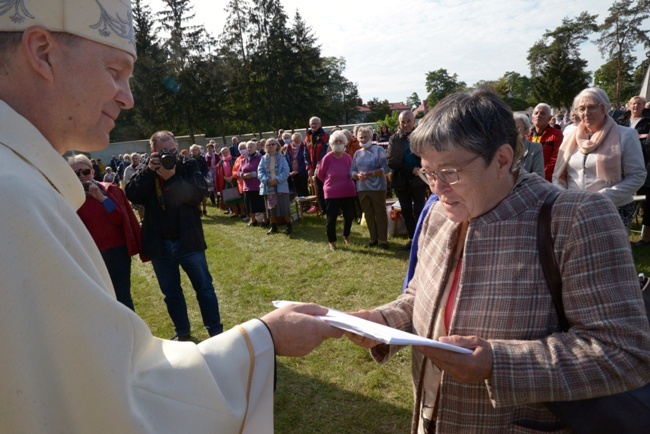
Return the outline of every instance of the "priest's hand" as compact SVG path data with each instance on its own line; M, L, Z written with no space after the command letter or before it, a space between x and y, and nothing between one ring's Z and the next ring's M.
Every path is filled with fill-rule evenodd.
M268 313L262 319L270 329L274 341L276 355L300 357L308 354L326 339L331 338L339 338L344 334L342 330L331 326L321 319L313 317L316 315L326 315L329 309L313 304L292 304Z

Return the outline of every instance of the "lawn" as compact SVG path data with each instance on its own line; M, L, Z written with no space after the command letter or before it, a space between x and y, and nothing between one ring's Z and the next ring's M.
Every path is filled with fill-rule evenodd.
M391 301L400 293L408 258L407 252L396 250L407 243L406 238L389 239L391 250L367 249L362 246L368 241L366 228L353 223L350 246L343 245L341 221L339 226L337 250L333 252L327 249L324 218L309 215L294 224L294 234L286 236L280 226L280 234L266 235L266 228L248 226L239 219L231 219L216 208L208 207L208 216L203 222L208 248L206 254L219 300L222 322L228 328L252 318L261 316L273 308L271 301L279 299L314 302L342 310L369 308ZM279 357L277 390L275 396L275 433L400 433L409 431L412 400L410 373L410 350L406 349L384 365L379 365L372 360L367 352L344 339L326 342L308 356L300 359ZM133 297L137 313L146 321L156 336L169 339L174 332L151 266L134 259L133 276ZM193 334L199 341L207 338L193 292L186 276L182 274Z
M343 245L340 222L338 250L331 252L327 248L323 218L309 215L294 224L294 233L288 237L283 233L267 236L265 228L249 227L239 219L231 219L213 206L203 221L208 247L207 256L220 304L222 320L226 328L262 315L272 309L271 301L279 299L314 302L342 310L354 310L373 307L391 301L399 294L407 264L407 253L396 250L407 242L405 238L390 239L390 250L366 249L367 229L353 224L350 246ZM410 376L410 349L405 349L384 365L377 365L366 352L344 339L326 342L308 356L300 359L279 357L277 390L275 396L275 431L280 434L291 433L400 433L409 431L412 400ZM151 265L134 260L133 280L133 297L137 312L149 325L156 336L169 339L173 334L172 324L167 314ZM207 339L207 333L203 330L198 307L188 280L183 274L183 281L193 333L198 340ZM650 276L650 248L633 249L638 271ZM634 232L629 239L636 241L640 236Z

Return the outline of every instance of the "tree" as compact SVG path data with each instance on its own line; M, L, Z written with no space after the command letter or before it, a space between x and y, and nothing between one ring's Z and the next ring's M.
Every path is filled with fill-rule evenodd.
M621 93L630 77L626 75L626 71L630 71L635 60L631 54L636 45L643 43L645 47L650 48L650 37L648 37L647 27L642 24L650 15L650 0L638 0L634 6L632 0L618 0L609 9L610 14L598 29L602 33L596 42L603 57L608 55L608 63L613 61L616 68L615 97L615 103L618 108L621 104Z
M413 92L406 100L406 105L410 107L412 110L415 109L420 106L421 102L420 98L416 92Z
M343 76L343 72L346 66L346 60L342 57L325 57L323 60L324 71L323 82L323 89L324 97L320 110L322 114L321 118L324 125L330 124L347 124L355 122L359 117L359 112L357 108L359 104L359 98L357 85Z
M150 136L152 132L166 127L168 119L167 113L172 104L171 96L172 92L165 86L165 80L168 75L166 64L166 55L160 46L159 41L155 34L154 21L150 8L140 0L135 0L133 6L133 18L135 33L135 40L138 59L134 67L133 77L130 83L135 102L134 109L123 112L118 119L116 127L111 134L111 140L143 139Z
M462 81L458 82L458 75L454 73L450 75L446 69L441 68L435 71L431 71L426 74L426 89L429 94L427 97L427 101L430 107L434 107L438 102L448 95L454 92L459 91L465 88L466 84Z
M392 113L388 99L380 100L376 97L366 103L370 111L367 115L366 120L368 122L372 121L376 121L384 118Z
M537 101L544 101L555 107L570 107L574 96L589 85L590 73L585 70L587 62L580 57L580 45L587 40L589 34L597 30L597 26L595 22L597 15L590 15L586 12L582 12L579 16L574 19L564 18L561 25L552 31L546 31L542 38L529 49L528 61L531 71L531 80L533 87L533 93Z
M167 54L167 60L166 64L169 71L169 76L166 80L166 84L169 90L175 93L174 102L174 110L170 112L170 116L168 128L172 129L177 133L188 133L194 142L198 125L206 126L214 116L214 107L209 104L210 98L206 98L206 89L213 90L214 82L204 81L211 75L204 72L213 62L214 58L210 48L215 43L202 26L188 25L195 15L190 0L163 0L167 7L158 14L161 28L171 36L162 44Z
M508 88L508 97L528 101L530 105L534 105L534 101L531 101L533 94L533 89L531 81L528 77L512 71L508 71L503 76Z
M306 24L299 12L296 10L291 31L291 55L283 61L283 66L287 71L290 77L287 84L286 91L288 106L285 110L286 126L296 128L307 124L309 114L319 113L320 108L325 100L324 91L325 70L320 48L312 31Z
M612 59L601 66L594 74L594 85L604 90L608 95L611 101L616 101L617 87L621 102L625 101L638 92L638 87L634 85L631 63L625 62L623 71L619 70L619 66L616 59ZM618 82L619 78L623 79L621 83ZM616 106L620 106L620 102Z

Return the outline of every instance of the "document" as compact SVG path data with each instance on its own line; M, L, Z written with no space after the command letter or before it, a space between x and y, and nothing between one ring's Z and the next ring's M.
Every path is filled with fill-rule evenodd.
M350 315L344 313L330 308L327 314L323 316L317 316L333 326L386 344L395 345L419 345L435 347L463 354L472 354L472 350L440 342L399 330ZM300 304L299 302L287 301L273 301L273 305L278 308L291 304Z

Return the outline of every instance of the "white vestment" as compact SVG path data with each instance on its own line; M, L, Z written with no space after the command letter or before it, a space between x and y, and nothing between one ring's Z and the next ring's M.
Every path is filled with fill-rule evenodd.
M274 349L269 332L260 321L252 320L199 344L168 341L153 337L148 327L136 314L116 301L108 273L96 245L76 213L85 198L81 184L67 163L31 123L0 100L0 346L0 433L58 433L273 433L273 397Z

